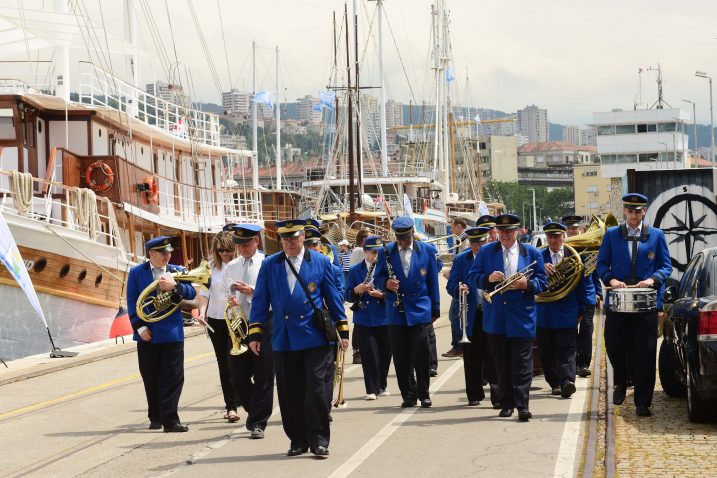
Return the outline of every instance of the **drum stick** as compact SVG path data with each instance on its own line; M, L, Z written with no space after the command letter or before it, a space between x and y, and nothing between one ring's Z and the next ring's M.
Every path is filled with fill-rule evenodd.
M605 288L604 286L604 290L614 290L612 289L620 290L610 286L606 286ZM637 284L633 285L628 285L624 288L637 288Z

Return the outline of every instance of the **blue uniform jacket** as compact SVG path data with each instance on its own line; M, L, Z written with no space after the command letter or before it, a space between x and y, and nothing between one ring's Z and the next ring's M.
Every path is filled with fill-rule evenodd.
M446 289L455 301L459 301L459 283L463 283L469 286L469 293L467 297L468 310L466 328L466 334L473 337L473 331L477 306L479 302L479 296L482 292L477 289L476 283L469 280L469 273L474 261L473 251L469 248L455 256L447 284Z
M285 255L282 251L272 255L264 260L260 269L253 297L249 323L249 341L258 340L268 325L270 306L273 313L273 325L272 346L275 351L296 351L328 345L324 331L318 329L314 322L314 307L321 309L326 305L342 337L348 336L348 327L343 303L336 279L335 268L327 257L316 251L305 249L303 260L298 274L309 290L313 303L309 303L301 286L297 281L292 294L289 289Z
M662 298L666 280L670 277L672 270L671 260L666 239L662 231L643 223L638 249L636 280L631 280L631 260L627 247L632 247L632 243L625 238L627 234L624 223L619 226L609 228L604 236L598 255L596 270L605 285L609 286L611 280L615 278L629 285L650 278L654 280L654 288L658 289L657 298L657 306L658 310L662 308ZM605 304L609 306L609 293Z
M137 316L137 300L142 291L154 281L150 262L146 262L132 268L129 273L127 284L127 301L130 321L134 331L133 340L142 341L137 332L140 327L147 326L152 334L151 343L163 343L180 342L184 340L183 321L181 307L168 317L160 321L151 323L145 322ZM182 298L190 300L195 298L196 292L193 286L187 283L177 283L181 289ZM171 273L183 271L183 267L167 264L166 272Z
M534 296L547 288L547 278L544 268L544 262L541 254L535 247L528 244L519 243L519 250L518 271L535 261L532 277L528 280L528 288L524 291L515 290L494 295L491 303L484 302L483 329L486 333L511 337L532 337L536 336L537 312ZM471 268L468 280L488 293L500 283L490 283L488 279L492 272L504 270L502 247L500 242L496 241L482 247Z
M387 326L388 322L386 312L385 300L381 300L370 296L367 292L361 295L359 308L353 313L353 322L361 326L372 327ZM346 287L348 302L354 302L357 297L353 289L364 281L368 272L368 268L364 260L350 268Z
M344 275L341 267L336 265L332 263L332 266L334 274L334 279L336 283L339 294L340 299L343 304L346 296L346 287L344 281Z
M592 278L585 278L583 272L576 287L565 298L552 302L537 303L538 313L537 327L555 329L562 328L577 328L578 316L584 315L585 309L587 303L586 284L588 283L592 284ZM546 264L551 262L551 251L547 248L542 251L543 260ZM569 253L567 247L564 253ZM593 301L594 299L594 285L593 287Z
M389 325L410 326L421 324L428 324L432 322L432 318L440 316L440 296L435 246L414 240L408 277L404 275L400 257L395 242L387 245L389 259L395 274L400 283L399 291L403 293L403 301L404 313L400 312L398 307L394 306L396 294L384 288L388 277L385 256L383 250L379 250L376 269L374 274L376 287L386 291L386 312Z

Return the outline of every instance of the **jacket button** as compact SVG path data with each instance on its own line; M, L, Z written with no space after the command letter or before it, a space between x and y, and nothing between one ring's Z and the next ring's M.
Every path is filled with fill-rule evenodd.
M285 315L284 319L287 320L288 320L289 316L287 315Z
M504 301L504 305L507 305L507 301Z
M304 315L301 315L300 318L303 319L304 317Z

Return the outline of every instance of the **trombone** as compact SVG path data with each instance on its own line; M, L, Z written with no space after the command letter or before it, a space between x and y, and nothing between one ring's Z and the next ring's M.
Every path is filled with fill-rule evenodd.
M538 261L534 261L526 266L526 267L506 278L490 293L484 292L484 298L488 303L492 303L492 299L495 294L501 294L505 292L512 284L516 282L523 277L529 278L533 275L534 271L532 268Z
M459 282L459 306L460 320L462 331L462 337L459 343L470 343L467 334L467 321L468 309L467 296L470 291L462 291L463 282Z

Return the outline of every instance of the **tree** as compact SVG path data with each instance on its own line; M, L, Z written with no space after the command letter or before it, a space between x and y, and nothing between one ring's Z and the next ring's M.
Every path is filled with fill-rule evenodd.
M535 190L535 196L538 219L537 224L542 225L547 217L558 220L564 216L572 213L574 206L572 188L557 188L550 191L544 186L533 187L521 185L516 182L487 181L484 185L484 197L505 203L506 211L526 216L520 218L525 225L533 225L532 215L533 199L531 188Z

